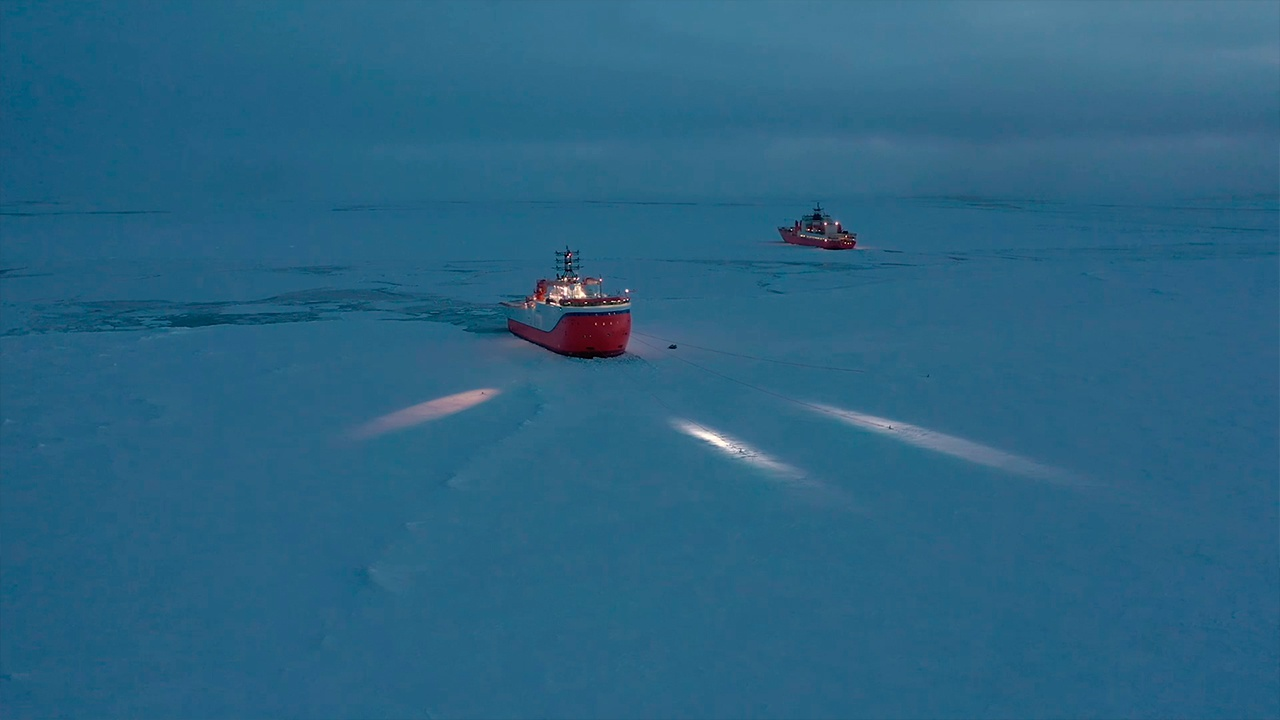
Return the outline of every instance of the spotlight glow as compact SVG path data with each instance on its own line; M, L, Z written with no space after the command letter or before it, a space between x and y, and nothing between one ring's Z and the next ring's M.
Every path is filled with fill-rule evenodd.
M852 426L882 434L913 445L949 455L978 464L1057 484L1068 485L1089 485L1070 472L987 446L911 424L812 402L811 406Z
M803 481L804 475L800 470L779 461L746 443L719 432L714 431L686 420L673 419L672 424L676 429L692 437L702 440L735 460L751 465L785 482L796 483Z
M383 416L360 426L351 431L351 437L358 439L366 439L451 415L470 408L492 399L502 392L496 388L482 388L446 396L412 406Z

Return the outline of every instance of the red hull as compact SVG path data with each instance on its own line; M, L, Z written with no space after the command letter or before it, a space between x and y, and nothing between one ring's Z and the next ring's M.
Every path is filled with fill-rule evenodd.
M631 329L631 314L627 311L619 313L567 315L561 318L551 331L543 331L513 319L508 318L508 329L517 336L559 354L577 357L611 357L623 354L628 343Z
M856 240L839 238L817 238L805 236L797 233L794 228L786 227L778 227L779 232L785 243L836 250L843 249L853 249L856 245Z

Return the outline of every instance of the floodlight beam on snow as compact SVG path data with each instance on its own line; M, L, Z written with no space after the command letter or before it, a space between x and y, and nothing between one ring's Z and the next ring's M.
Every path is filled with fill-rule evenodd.
M1090 484L1070 472L995 448L912 424L818 403L805 403L810 407L819 412L833 417L851 426L881 434L906 443L978 464L1035 479L1061 485L1085 485Z
M501 394L501 390L494 388L480 388L443 397L408 407L380 417L359 426L351 431L350 436L355 439L367 439L452 415L488 401Z
M732 459L749 465L781 481L792 483L802 482L804 474L798 469L776 459L744 442L726 434L683 419L674 419L670 422L674 428L687 435L703 441Z

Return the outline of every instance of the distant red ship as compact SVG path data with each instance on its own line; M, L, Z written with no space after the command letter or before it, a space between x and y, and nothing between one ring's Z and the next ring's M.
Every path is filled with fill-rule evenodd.
M567 248L562 252L557 251L557 276L553 280L539 279L534 294L518 302L501 302L508 319L508 330L517 336L559 354L577 357L612 357L625 353L631 330L630 297L626 295L609 295L604 292L602 278L578 277L575 253Z
M802 220L796 220L793 226L780 226L778 230L784 242L792 244L829 249L853 249L856 245L856 234L845 230L840 223L824 213L819 203L815 207L811 214Z

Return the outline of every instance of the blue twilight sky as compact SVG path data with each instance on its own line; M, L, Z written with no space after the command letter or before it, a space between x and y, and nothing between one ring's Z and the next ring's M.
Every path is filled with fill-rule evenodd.
M2 122L0 186L4 199L165 205L199 198L389 202L418 199L537 198L731 199L932 193L1132 200L1276 193L1280 168L1280 3L1259 1L883 2L624 1L197 0L4 3L0 3Z

